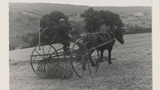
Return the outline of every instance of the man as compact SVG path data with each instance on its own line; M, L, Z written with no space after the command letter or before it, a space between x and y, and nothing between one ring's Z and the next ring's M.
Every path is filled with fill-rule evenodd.
M53 40L53 43L59 43L63 44L63 48L65 53L68 54L69 50L70 40L70 35L68 34L69 28L66 24L65 19L59 19L59 26L58 24L55 28L54 35L52 42Z

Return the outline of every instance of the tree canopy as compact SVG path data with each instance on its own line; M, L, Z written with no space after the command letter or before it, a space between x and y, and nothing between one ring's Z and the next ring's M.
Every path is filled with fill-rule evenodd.
M123 26L123 24L121 20L119 15L109 11L100 10L99 13L99 15L102 21L102 24L106 24L105 25L110 27L112 29L114 26L121 27Z
M82 14L81 13L81 17L83 17L85 22L85 27L87 30L87 32L91 32L90 33L98 31L99 27L100 29L101 22L98 11L96 11L92 8L90 8L87 10Z
M41 20L40 23L40 28L43 29L47 27L53 27L57 25L60 18L61 19L62 18L66 20L66 24L68 20L68 17L65 15L63 15L65 14L59 11L53 11L52 13L44 15Z
M84 27L87 31L87 32L91 33L98 32L101 26L101 25L105 25L111 29L115 27L116 25L116 27L122 29L120 28L124 25L123 24L122 20L121 20L119 15L114 13L110 11L107 11L103 10L97 11L92 8L87 9L89 10L83 11L85 12L81 14L81 17L83 17L85 22L85 27ZM69 30L71 30L71 26L68 20L68 17L63 13L59 11L54 11L49 14L44 15L41 20L40 23L41 32L44 34L41 34L41 38L42 40L40 41L45 42L43 41L48 42L49 42L54 34L54 28L57 24L58 26L58 20L62 18L66 20L66 24L68 25ZM36 45L36 42L38 45L38 36L36 36L36 38L31 42L34 42L32 46Z
M87 32L91 32L90 33L99 31L100 26L104 24L107 26L111 27L109 28L111 29L116 26L117 28L121 29L123 25L123 24L122 20L121 20L119 15L112 12L103 10L97 11L96 11L92 8L87 9L89 10L83 11L85 12L81 14L81 17L83 17L85 21L85 27L87 30Z
M40 29L41 35L40 33L41 37L40 35L41 39L41 43L48 43L52 40L54 33L55 26L58 25L59 21L59 19L63 18L64 19L66 20L66 24L67 24L69 29L71 29L70 24L68 21L68 17L63 13L59 11L54 11L49 14L44 15L40 21L40 25L41 31ZM39 34L35 35L31 42L30 41L31 46L34 46L38 44L38 35Z

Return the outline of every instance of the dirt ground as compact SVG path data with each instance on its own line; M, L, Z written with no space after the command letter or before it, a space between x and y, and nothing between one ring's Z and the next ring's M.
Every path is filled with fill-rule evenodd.
M134 34L126 35L124 36L125 44L121 45L120 43L116 42L116 44L113 49L112 55L113 61L112 60L113 65L108 65L106 61L100 64L100 67L98 73L93 77L87 76L83 78L74 77L74 76L70 79L65 80L53 79L41 79L33 72L29 63L29 55L30 55L33 48L29 49L21 50L10 51L10 90L152 90L152 48L151 33L147 33L143 34ZM106 50L105 55L107 55L107 51Z

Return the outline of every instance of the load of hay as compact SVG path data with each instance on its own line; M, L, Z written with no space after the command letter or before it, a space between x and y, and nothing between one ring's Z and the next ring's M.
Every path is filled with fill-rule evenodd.
M69 60L65 60L61 61L62 60L55 61L49 60L51 61L47 62L45 60L43 61L39 63L38 62L37 69L38 75L40 78L44 78L57 79L68 79L72 77L73 75L73 73L70 61Z

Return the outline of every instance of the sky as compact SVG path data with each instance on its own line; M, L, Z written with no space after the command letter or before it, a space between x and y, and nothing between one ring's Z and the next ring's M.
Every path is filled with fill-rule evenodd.
M13 2L24 3L52 3L65 4L80 5L95 6L152 6L152 0L9 0L9 2Z

